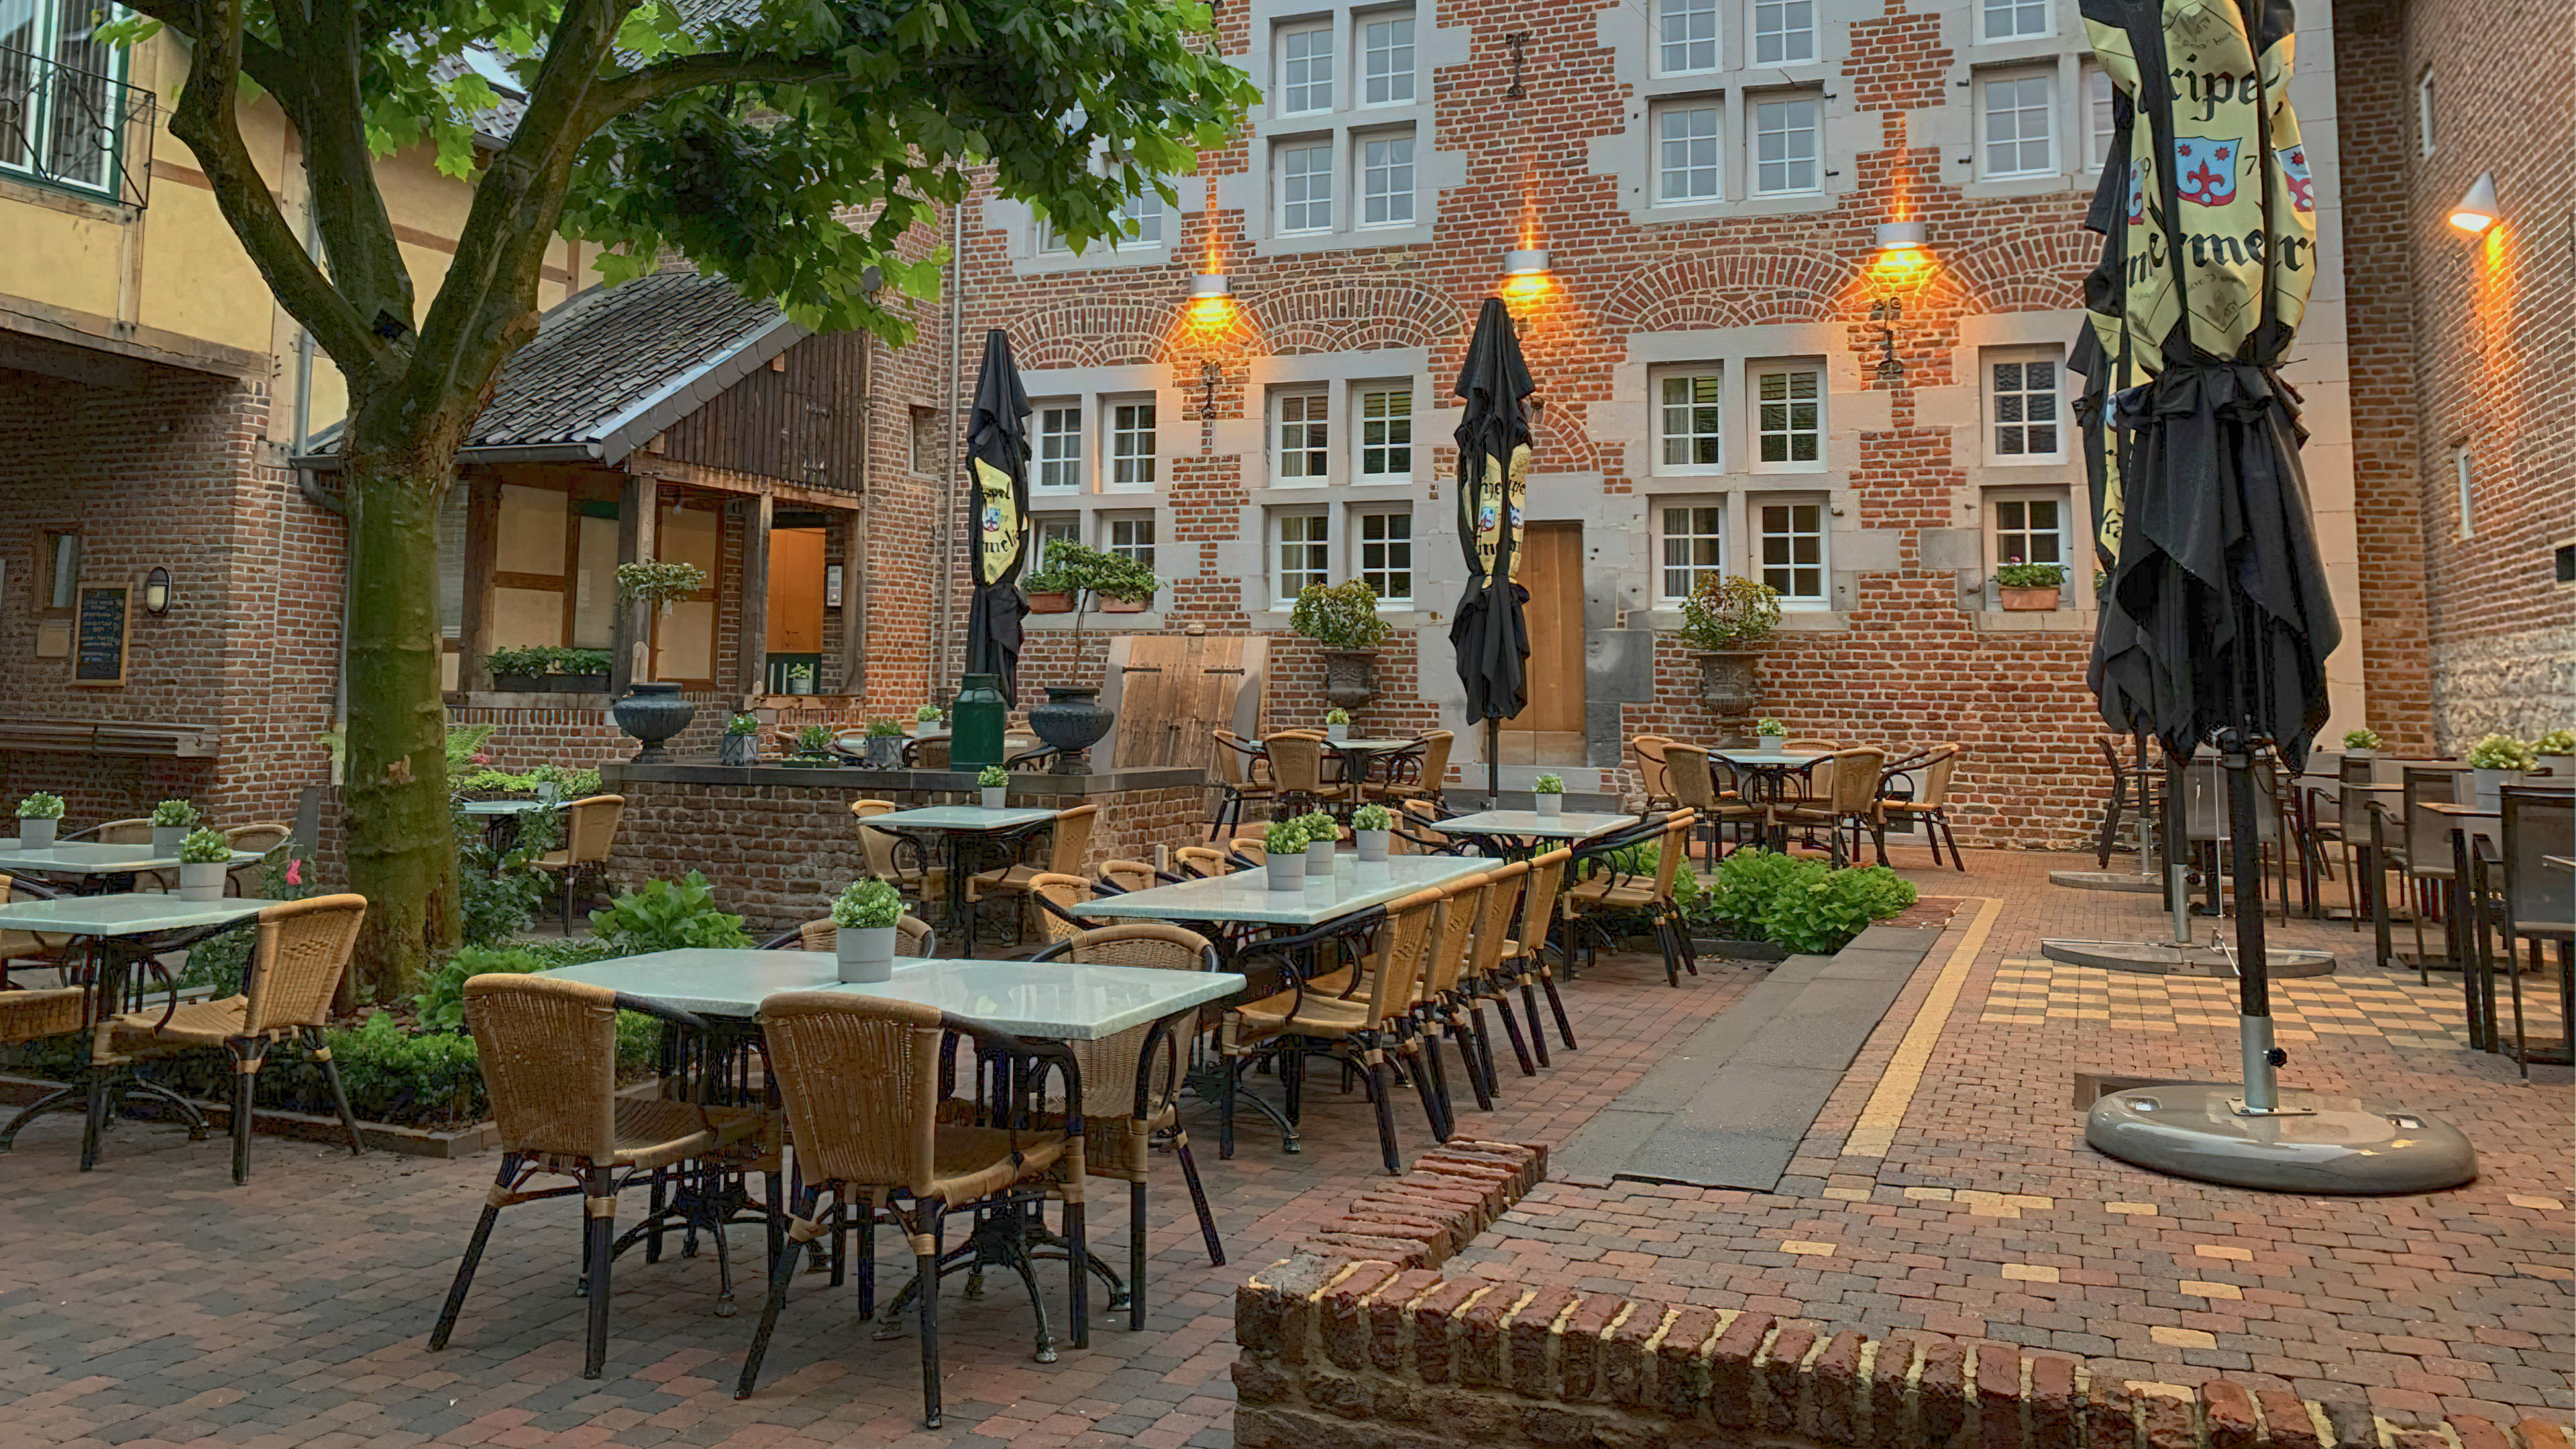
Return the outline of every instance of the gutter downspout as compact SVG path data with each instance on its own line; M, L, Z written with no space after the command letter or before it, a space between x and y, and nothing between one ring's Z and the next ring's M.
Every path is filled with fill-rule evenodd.
M962 362L962 262L965 198L953 205L949 269L949 335L947 391L951 421L951 439L942 471L943 495L936 501L937 535L936 559L940 574L938 627L932 693L939 693L952 676L950 669L950 648L954 608L955 562L955 505L959 489L959 462L963 449L962 412L959 402Z

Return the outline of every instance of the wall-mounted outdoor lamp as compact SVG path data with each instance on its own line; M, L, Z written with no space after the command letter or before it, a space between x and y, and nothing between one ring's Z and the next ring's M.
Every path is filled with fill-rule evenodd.
M166 616L171 600L171 576L166 567L155 566L147 575L143 592L143 601L146 612L155 617Z
M1191 294L1194 300L1201 301L1230 298L1230 278L1225 273L1196 274L1193 279Z
M1875 230L1876 250L1882 255L1922 251L1927 248L1927 225L1920 221L1894 221L1879 224Z
M1545 275L1551 270L1550 255L1545 249L1509 249L1503 253L1502 272L1507 277Z
M1901 320L1903 306L1901 298L1888 296L1873 304L1869 319L1880 326L1881 334L1882 357L1876 366L1876 376L1881 380L1894 382L1905 374L1905 364L1895 356L1894 327Z
M2449 214L2448 221L2454 227L2473 235L2482 234L2500 219L2496 189L2492 172L2482 172Z

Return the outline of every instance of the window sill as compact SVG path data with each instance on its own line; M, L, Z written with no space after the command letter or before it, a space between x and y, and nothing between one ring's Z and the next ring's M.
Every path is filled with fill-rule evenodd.
M481 690L471 691L449 690L443 695L449 705L458 707L500 709L605 709L614 699L609 692L510 692Z
M1114 249L1102 246L1083 253L1047 252L1025 259L1018 268L1023 275L1046 275L1167 265L1173 260L1173 250L1169 244L1140 245Z
M2052 610L2009 611L1980 609L1973 612L1974 628L1981 633L2079 633L2089 636L2095 631L2096 615L2094 610L2061 608Z
M1061 632L1069 634L1075 632L1077 616L1084 635L1115 632L1160 631L1163 626L1162 612L1157 608L1135 613L1106 613L1093 608L1080 614L1029 614L1022 620L1023 630L1044 633Z

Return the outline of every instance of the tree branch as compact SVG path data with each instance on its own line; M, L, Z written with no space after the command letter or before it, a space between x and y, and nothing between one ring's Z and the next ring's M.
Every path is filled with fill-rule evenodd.
M786 84L824 79L842 73L839 59L828 51L797 57L767 55L747 56L729 53L702 53L673 57L652 63L600 88L601 123L650 103L695 89L748 82Z
M333 282L361 316L379 333L397 328L408 334L415 326L415 294L377 178L358 78L366 43L362 28L365 7L348 4L317 5L297 59L305 101L295 119L306 152L308 203L323 239Z
M136 7L189 34L193 41L189 72L169 128L198 158L225 216L279 302L314 334L355 385L381 371L388 351L313 260L278 209L274 193L250 155L238 127L238 83L244 59L242 0L206 0L184 5L147 2Z

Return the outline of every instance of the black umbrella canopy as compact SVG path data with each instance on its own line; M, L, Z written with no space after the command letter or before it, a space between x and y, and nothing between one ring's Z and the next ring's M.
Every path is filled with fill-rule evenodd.
M1004 331L988 331L967 434L967 452L972 475L975 587L967 630L967 672L998 674L1005 698L1017 698L1016 668L1027 604L1015 585L1024 565L1028 523L1027 462L1031 452L1025 423L1030 408Z
M1469 578L1450 630L1471 719L1492 720L1517 716L1526 704L1527 629L1522 609L1527 596L1514 581L1532 438L1525 399L1536 388L1522 357L1509 313L1499 297L1484 301L1454 393L1466 402L1456 433L1459 530Z

